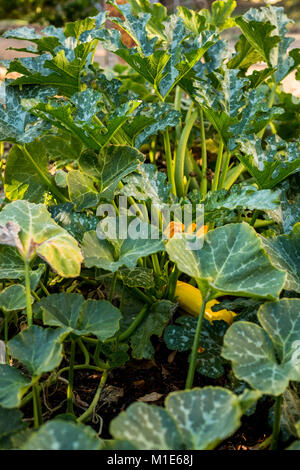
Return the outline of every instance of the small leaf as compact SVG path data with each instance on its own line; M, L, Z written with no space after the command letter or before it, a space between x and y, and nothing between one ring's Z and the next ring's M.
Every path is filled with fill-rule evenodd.
M126 286L131 287L139 287L145 289L149 289L154 287L154 278L152 269L146 268L137 267L131 269L127 268L123 268L119 270L119 276L122 281Z
M136 172L123 179L124 187L120 190L120 194L128 197L132 196L139 201L151 201L153 205L158 208L163 208L165 204L169 202L171 186L166 180L167 178L165 173L157 171L153 164L145 164L139 167L137 174Z
M101 341L110 338L118 331L121 315L120 311L109 302L104 300L89 300L85 301L84 297L79 294L73 294L62 293L51 295L42 299L38 304L43 310L43 320L44 324L52 326L59 326L79 336L93 334Z
M34 325L20 333L8 342L8 347L10 355L22 362L32 377L33 376L39 376L43 373L51 371L59 365L62 359L62 340L67 336L67 331L63 329L45 329L38 326Z
M148 238L137 238L135 239L130 237L118 239L117 234L115 239L100 239L95 231L91 231L86 233L83 238L82 247L85 265L89 268L95 266L109 271L116 272L120 267L125 266L128 268L134 268L139 258L144 257L159 251L164 251L164 242L160 239L151 239L151 226L139 219L137 222L141 229L141 233L137 233L137 236L143 236L143 234L148 234ZM104 219L104 227L108 223L111 229L114 222L117 226L120 219L116 218L110 225L108 220ZM134 219L131 223L136 223ZM100 222L100 230L102 225Z
M25 287L19 284L15 284L3 289L0 293L0 308L7 312L24 309L26 306L26 294Z
M6 364L0 364L0 405L6 408L13 408L19 406L22 397L27 390L31 382L18 370Z
M291 380L300 381L299 357L300 351L299 339L300 335L300 299L282 299L276 302L266 303L259 309L258 318L262 327L251 323L240 321L233 324L228 330L224 338L224 346L222 356L227 359L232 361L233 371L238 378L247 382L253 387L265 394L278 396L284 392Z
M295 173L300 167L300 157L299 146L296 141L288 143L275 136L266 138L266 145L263 150L261 140L254 135L250 135L242 140L236 139L240 144L242 153L238 154L238 157L257 182L260 188L273 188L281 181L291 174Z
M137 359L152 359L155 351L150 338L155 335L159 337L161 336L175 309L175 305L171 302L167 300L162 300L155 303L154 304L144 320L130 338L130 342L132 350L132 356Z

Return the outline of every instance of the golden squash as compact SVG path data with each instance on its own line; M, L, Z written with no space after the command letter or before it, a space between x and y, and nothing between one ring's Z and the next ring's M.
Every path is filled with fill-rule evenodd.
M191 315L196 317L199 315L202 303L202 295L199 289L196 288L187 283L181 281L177 281L175 293L175 298L179 303L181 308ZM225 309L216 312L212 311L211 307L220 303L215 299L207 302L205 309L205 318L211 322L215 320L224 320L226 323L231 324L236 313Z

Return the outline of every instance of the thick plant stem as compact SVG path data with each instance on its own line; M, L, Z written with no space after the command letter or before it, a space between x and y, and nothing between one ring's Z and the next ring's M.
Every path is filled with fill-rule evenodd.
M189 137L196 120L198 116L198 112L196 109L187 120L186 122L180 138L176 154L175 167L175 178L176 192L179 197L185 195L184 180L184 165L187 145Z
M174 265L173 269L169 277L169 281L167 297L169 300L174 301L175 294L178 278L180 274L180 272L176 265Z
M33 403L34 423L34 428L38 428L43 422L41 409L40 394L40 390L38 381L37 381L33 384L32 388L33 396Z
M158 259L156 252L155 254L151 255L152 262L154 271L158 276L161 275L161 271Z
M68 198L64 196L61 192L43 172L39 167L26 148L25 144L24 146L18 146L19 148L26 157L30 162L31 164L35 169L40 178L46 186L48 186L51 192L62 202L70 202Z
M224 188L228 191L235 182L239 177L246 169L244 165L241 162L239 165L235 166L235 168L229 171L224 184Z
M229 164L231 156L231 155L229 151L227 151L224 157L224 160L221 172L220 180L219 182L218 189L222 189L224 186L228 171Z
M167 128L163 135L164 141L165 156L166 160L168 176L169 183L171 184L172 188L172 192L175 196L176 194L176 188L174 176L174 172L172 156L171 149L169 133L168 129Z
M71 350L69 370L69 381L67 391L67 409L68 413L74 414L73 405L73 394L74 374L74 368L75 356L76 342L72 337L71 342Z
M205 131L204 120L203 111L201 108L200 113L200 118L201 140L201 144L202 150L201 148L202 164L202 170L201 189L201 193L202 197L205 197L207 192L207 159L206 140Z
M82 423L86 421L93 413L96 407L100 397L101 392L106 382L108 373L108 370L105 370L102 375L100 382L94 397L90 405L86 411L76 420L81 423Z
M270 450L276 450L278 445L278 441L280 432L280 422L281 418L282 402L282 395L276 397L275 406L274 421L273 426L273 430L271 442Z
M26 305L27 317L27 321L28 327L32 326L32 314L31 295L30 276L30 263L26 259L25 264L25 279L26 299Z
M196 362L197 358L199 344L202 326L205 311L205 307L209 296L208 292L206 296L203 300L197 324L192 350L189 367L188 372L185 389L191 389L193 385L196 366Z
M216 164L214 178L213 177L212 187L212 191L216 191L218 189L220 174L221 167L222 163L223 155L223 151L224 145L222 140L221 139L219 146Z

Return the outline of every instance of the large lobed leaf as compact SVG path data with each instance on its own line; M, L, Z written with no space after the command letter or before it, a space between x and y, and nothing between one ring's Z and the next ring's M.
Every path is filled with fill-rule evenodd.
M174 237L167 243L166 248L171 260L177 263L179 269L197 280L201 290L211 290L210 298L223 294L236 295L259 298L276 299L284 285L286 274L272 265L254 229L245 223L237 223L224 226L208 232L204 237L202 248L196 250L191 242L196 243L196 238L185 234L179 238Z
M224 338L223 357L232 361L233 371L238 378L247 382L253 387L265 394L278 396L284 392L290 381L300 381L300 365L299 361L300 349L300 299L282 299L275 302L267 303L261 306L258 313L258 318L261 326L252 323L241 321L234 323L228 330Z
M253 393L247 397L247 405L243 401L245 397L239 398L228 390L217 387L203 387L205 388L171 393L166 399L165 408L141 403L134 403L111 422L110 431L116 440L127 441L138 450L207 450L215 448L221 441L232 434L240 425L240 419L244 411L245 406L250 406L259 398L259 394Z

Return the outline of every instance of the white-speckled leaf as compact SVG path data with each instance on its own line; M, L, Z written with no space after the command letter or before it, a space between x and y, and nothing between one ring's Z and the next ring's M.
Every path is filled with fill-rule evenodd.
M188 248L191 241L195 242L197 238L184 235L180 238L172 238L165 246L171 260L177 263L179 269L197 280L200 288L208 284L212 292L211 296L224 294L271 299L277 299L285 282L286 274L273 266L262 246L259 238L254 229L245 223L237 223L224 226L208 232L204 237L203 247L197 250Z
M96 432L91 427L69 421L57 419L57 420L50 421L39 428L37 432L34 432L21 448L23 450L85 450L101 450L102 442L98 437Z
M110 424L110 431L114 438L119 440L127 440L136 448L140 450L179 450L183 448L181 437L177 428L173 420L169 414L165 409L152 405L148 405L144 403L134 403L128 407L126 411L119 414Z
M285 285L285 289L300 293L300 223L297 223L289 235L280 235L274 238L268 238L262 237L263 244L270 257L273 265L287 272L287 276Z
M238 378L247 382L252 386L263 393L277 396L283 393L291 380L300 381L300 299L282 299L276 302L266 303L259 309L258 316L261 327L256 324L242 321L234 323L228 330L224 338L223 357L232 361L233 371Z
M237 396L228 390L218 387L203 387L205 388L171 393L166 400L166 408L174 420L181 435L186 449L199 450L207 450L215 448L217 444L234 433L240 425L240 420L242 413Z

